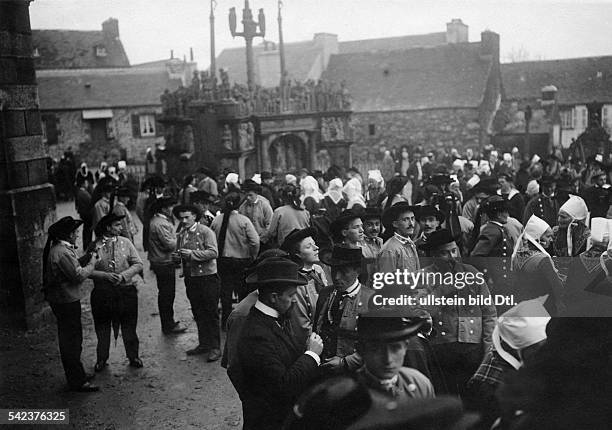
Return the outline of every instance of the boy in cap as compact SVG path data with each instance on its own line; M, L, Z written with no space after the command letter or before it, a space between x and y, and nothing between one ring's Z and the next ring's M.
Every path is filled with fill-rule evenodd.
M358 372L359 377L368 387L374 403L385 403L392 399L402 405L411 399L435 397L433 386L428 378L416 369L403 366L404 360L408 346L407 340L417 335L425 321L424 317L406 318L401 316L402 312L398 309L372 309L359 317L357 328L357 350L363 359L364 365Z
M153 202L151 209L153 215L150 222L148 252L151 269L155 274L157 280L158 294L158 306L163 334L174 334L186 332L186 328L174 320L173 306L175 295L176 282L175 277L175 265L172 255L176 248L177 243L172 220L172 208L175 203L174 199L170 197L160 197Z
M221 357L220 346L220 329L218 307L220 292L220 283L217 271L217 263L218 251L215 233L208 227L198 222L200 215L198 208L193 205L181 205L174 208L174 213L183 226L177 237L177 252L181 260L187 296L190 302L193 315L197 325L199 345L187 352L188 355L194 355L208 353L207 362L217 361Z
M325 264L331 266L333 285L323 289L320 293L317 303L314 321L314 331L322 335L325 343L325 349L323 355L325 361L324 368L331 371L353 371L359 368L362 364L361 358L355 349L355 340L347 335L356 331L358 316L368 309L369 301L374 292L360 283L358 277L361 271L363 258L360 248L349 248L334 246L330 259L322 259Z
M144 366L139 356L139 342L136 330L138 315L138 302L135 275L143 270L143 264L134 246L130 240L120 235L122 227L122 217L114 214L108 214L100 220L95 230L96 236L95 246L99 257L91 276L94 281L94 288L91 294L91 306L95 329L98 341L97 348L97 361L95 367L97 373L106 367L109 356L111 326L114 331L116 341L120 327L127 356L132 367L140 368Z
M259 297L243 326L238 343L238 358L244 380L242 398L244 429L264 429L274 430L279 429L297 397L317 375L324 343L316 333L311 334L305 346L294 343L290 321L287 316L295 302L297 287L307 283L306 278L299 273L299 265L285 258L279 257L270 257L260 262L254 273L247 277L247 283L256 284L259 290Z
M82 348L81 303L81 285L93 272L96 258L94 253L87 253L82 259L83 267L77 257L75 244L78 228L83 222L68 216L61 219L49 227L47 243L43 252L43 281L45 298L49 303L57 321L60 354L67 381L71 390L86 392L96 391L100 388L88 382L91 378L86 374L80 359Z

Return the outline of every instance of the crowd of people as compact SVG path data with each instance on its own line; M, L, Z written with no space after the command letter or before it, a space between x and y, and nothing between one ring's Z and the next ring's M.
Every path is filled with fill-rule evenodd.
M78 391L98 391L81 364L80 285L87 277L94 280L91 303L98 344L96 373L106 368L112 330L116 340L120 328L130 366L142 368L136 327L138 307L137 285L144 266L135 246L143 247L156 278L161 332L168 336L181 335L187 328L173 317L177 275L183 279L198 333L198 345L185 353L205 356L208 362L221 361L242 402L245 429L445 428L554 429L608 428L612 418L610 387L612 380L612 293L611 194L607 166L600 155L583 162L561 160L561 154L524 159L517 150L502 154L489 147L476 159L472 152L425 153L419 147L389 168L364 172L332 166L326 173L302 170L279 177L263 171L246 179L229 170L218 176L207 167L183 178L180 188L160 175L147 178L134 204L142 226L142 244L134 244L138 226L127 208L131 194L121 179L109 174L99 179L79 175L76 204L81 220L66 217L51 226L44 256L45 294L57 318L61 356L69 386ZM76 230L83 224L83 256L76 254ZM220 331L227 332L223 346Z

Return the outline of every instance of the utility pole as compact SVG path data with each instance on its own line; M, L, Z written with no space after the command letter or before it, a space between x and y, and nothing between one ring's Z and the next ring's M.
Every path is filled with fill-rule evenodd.
M286 72L285 57L283 36L282 25L282 21L281 10L283 5L282 0L278 0L278 21L279 43L280 72L280 91L282 104L281 105L281 109L284 110L289 95L285 94L286 84Z

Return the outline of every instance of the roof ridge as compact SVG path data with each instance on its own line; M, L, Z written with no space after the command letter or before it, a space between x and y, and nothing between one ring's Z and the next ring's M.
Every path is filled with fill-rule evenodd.
M517 65L528 64L532 64L551 63L557 61L575 61L580 60L603 59L612 59L612 55L600 55L602 56L579 57L567 58L551 59L537 60L521 61L504 63L500 63L501 66Z

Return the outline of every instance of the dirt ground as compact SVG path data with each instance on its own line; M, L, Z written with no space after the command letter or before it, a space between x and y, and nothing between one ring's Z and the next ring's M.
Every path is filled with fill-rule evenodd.
M109 366L92 381L102 388L98 393L75 393L67 391L64 373L60 362L55 322L53 318L42 328L25 332L0 331L0 408L46 408L69 409L70 427L77 429L233 429L241 427L241 404L220 362L206 363L206 356L186 356L185 351L197 344L197 334L182 279L177 278L177 293L175 303L175 318L190 326L185 334L174 336L162 336L157 308L157 292L154 274L150 271L138 237L137 246L145 263L144 284L139 286L139 314L137 331L140 341L140 356L144 363L144 369L129 368L120 336L116 345L112 342ZM94 370L96 340L88 295L93 285L88 280L85 286L86 298L82 300L83 344L82 360L87 372ZM58 204L58 216L75 215L72 202ZM47 426L37 425L31 428L41 428Z

